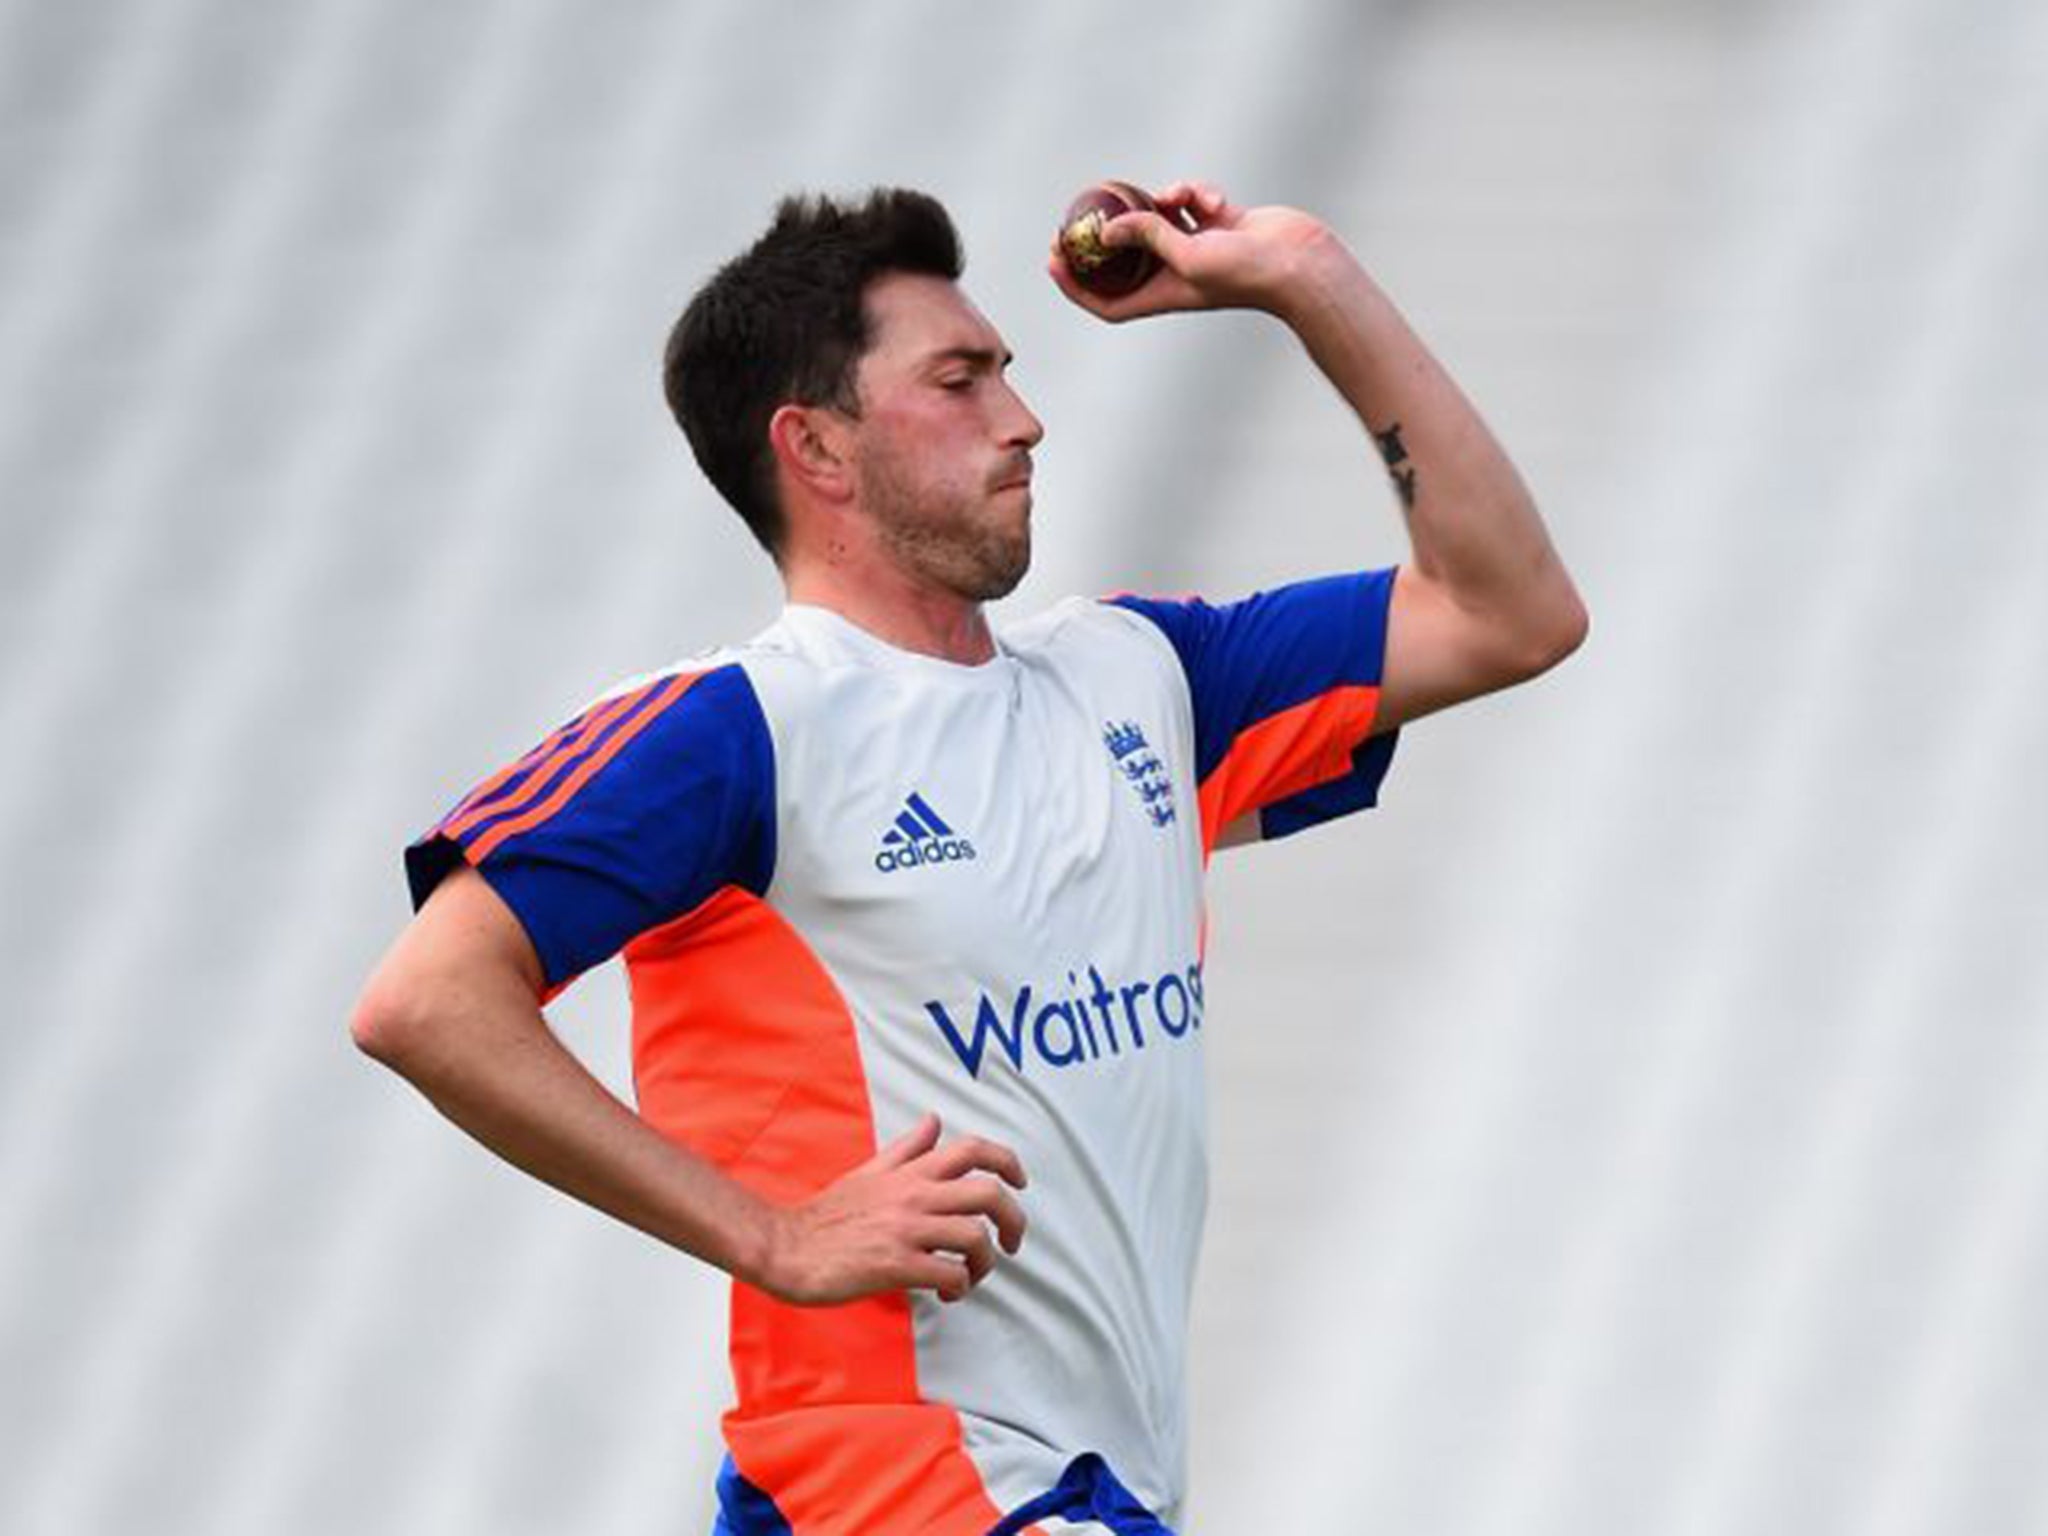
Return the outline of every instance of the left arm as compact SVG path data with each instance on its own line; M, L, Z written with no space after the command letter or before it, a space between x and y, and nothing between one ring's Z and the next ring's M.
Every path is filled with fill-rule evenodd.
M1163 214L1130 213L1104 227L1105 244L1147 244L1164 267L1131 295L1106 301L1077 287L1055 251L1050 271L1069 299L1105 319L1119 321L1178 310L1227 307L1259 308L1286 322L1364 425L1395 483L1413 548L1392 597L1377 730L1387 730L1429 712L1534 677L1573 652L1586 634L1587 613L1521 478L1479 414L1341 240L1311 216L1289 208L1236 209L1212 188L1182 183L1159 195Z

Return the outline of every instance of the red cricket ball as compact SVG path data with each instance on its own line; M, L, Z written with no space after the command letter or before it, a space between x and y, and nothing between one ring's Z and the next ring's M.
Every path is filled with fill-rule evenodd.
M1077 285L1102 298L1119 298L1140 288L1159 268L1159 261L1145 246L1104 246L1101 236L1105 222L1126 211L1156 211L1158 205L1143 189L1126 181L1106 180L1089 187L1072 201L1061 220L1058 247Z

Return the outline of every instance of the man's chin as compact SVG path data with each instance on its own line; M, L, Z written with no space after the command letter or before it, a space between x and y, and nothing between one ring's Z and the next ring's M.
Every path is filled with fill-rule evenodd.
M994 602L1009 596L1020 584L1028 570L1029 554L1027 549L1019 560L1012 565L984 572L971 596L980 602Z
M1016 589L1028 572L1031 558L1031 545L1028 524L1010 554L1009 562L1000 573L1001 596L1007 596Z
M993 602L1009 595L1020 584L1030 565L1031 543L1027 504L1024 515L1014 527L999 530L985 525L970 537L942 538L922 529L885 528L885 536L904 569L918 572L927 580L971 602Z

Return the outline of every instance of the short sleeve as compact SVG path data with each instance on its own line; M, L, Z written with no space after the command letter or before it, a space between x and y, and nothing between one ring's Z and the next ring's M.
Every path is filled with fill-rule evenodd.
M733 664L703 672L670 674L603 699L477 788L406 850L406 871L416 908L459 862L474 865L527 929L552 989L610 957L640 933L683 915L729 884L764 893L774 866L773 750L765 718L743 668Z
M1395 733L1373 734L1385 655L1388 614L1396 573L1390 569L1305 580L1227 604L1120 596L1108 600L1152 622L1177 655L1192 700L1196 763L1205 848L1248 831L1263 839L1280 837L1374 804L1394 751Z

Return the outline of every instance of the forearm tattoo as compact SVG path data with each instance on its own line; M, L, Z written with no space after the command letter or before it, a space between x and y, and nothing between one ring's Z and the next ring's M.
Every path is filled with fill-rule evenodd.
M1391 476L1404 508L1413 509L1417 493L1417 474L1407 450L1400 437L1401 424L1395 420L1383 431L1373 431L1372 435L1376 446Z

